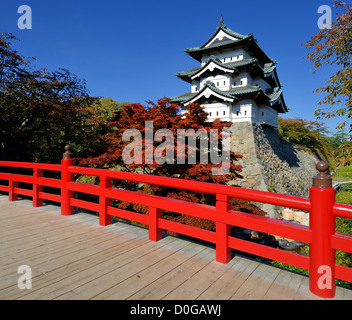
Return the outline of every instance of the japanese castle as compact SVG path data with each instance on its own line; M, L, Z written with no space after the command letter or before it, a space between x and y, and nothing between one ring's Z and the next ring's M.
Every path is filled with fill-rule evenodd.
M200 47L189 48L184 51L202 64L198 68L176 73L179 78L191 84L191 92L172 98L171 102L178 103L182 106L181 114L187 112L187 105L191 103L199 103L208 114L208 120L212 121L218 118L222 121L234 122L248 122L257 123L275 128L278 126L278 113L287 113L288 109L285 103L281 89L282 85L278 78L276 67L276 61L269 57L260 47L252 34L242 35L227 28L221 17L219 26L211 38Z

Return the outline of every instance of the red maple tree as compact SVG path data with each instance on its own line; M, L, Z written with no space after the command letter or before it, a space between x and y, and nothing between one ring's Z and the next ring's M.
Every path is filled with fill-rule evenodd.
M222 123L218 119L213 122L207 122L207 113L197 104L190 104L187 108L189 111L181 116L180 112L180 107L176 104L172 104L168 98L158 99L157 103L149 101L147 106L137 103L127 104L122 106L120 110L116 111L110 124L115 129L105 134L103 138L106 149L99 154L92 153L89 157L79 160L79 165L83 166L108 167L116 167L120 170L187 179L208 182L224 184L230 180L240 177L241 166L234 164L236 160L243 156L230 152L231 159L229 173L222 175L212 175L212 168L220 166L209 163L205 164L198 161L194 164L189 163L189 146L185 144L185 163L177 163L176 159L178 154L177 141L177 129L183 129L185 130L192 129L196 132L200 129L206 130L208 134L217 134L213 129L217 129L219 142L221 141L222 129L230 125L230 123ZM146 121L153 122L153 131L156 132L160 129L167 129L172 133L173 141L169 148L172 146L175 160L172 164L168 163L161 164L156 161L154 156L151 162L146 161L148 152L154 154L161 142L153 141L152 146L153 150L148 150L148 144L146 140ZM142 159L141 163L136 163L126 164L123 160L123 151L130 143L130 141L123 141L122 136L127 129L137 129L142 135Z
M79 165L109 168L115 168L119 170L179 178L181 179L223 184L240 177L241 165L236 165L236 161L243 156L230 152L230 169L222 175L213 175L211 170L221 164L203 163L199 162L199 144L197 144L197 160L195 164L189 163L189 153L192 147L185 145L185 163L177 163L176 159L178 154L177 129L187 130L192 129L196 132L200 129L204 129L209 135L214 133L219 140L219 155L222 151L221 148L222 130L232 124L222 122L218 119L212 122L207 121L208 114L197 104L188 104L187 112L181 115L179 105L171 103L169 98L162 98L155 103L149 100L146 106L138 103L124 104L114 115L110 124L113 126L113 130L105 134L103 138L106 150L99 154L92 154L87 158L79 160ZM140 185L134 183L122 181L115 181L116 186L167 197L187 201L214 205L216 196L144 184ZM156 132L160 129L167 129L171 131L174 143L171 144L175 162L159 164L154 158L152 162L145 161L152 150L153 154L162 142L154 141L150 148L146 142L146 121L153 121L153 131ZM127 129L137 129L142 135L142 162L126 164L123 160L123 150L131 141L123 141L122 136ZM209 230L214 230L214 222L170 212L164 212L164 218ZM126 209L147 214L148 208L144 206L120 201L119 208ZM246 211L258 214L264 214L256 211L260 209L246 203ZM237 203L236 209L242 209Z

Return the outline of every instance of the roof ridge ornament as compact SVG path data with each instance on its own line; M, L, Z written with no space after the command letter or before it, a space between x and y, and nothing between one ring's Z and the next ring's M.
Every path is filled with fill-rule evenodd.
M218 28L217 26L218 30L220 28L226 28L226 24L225 26L223 19L223 15L221 13L220 20Z

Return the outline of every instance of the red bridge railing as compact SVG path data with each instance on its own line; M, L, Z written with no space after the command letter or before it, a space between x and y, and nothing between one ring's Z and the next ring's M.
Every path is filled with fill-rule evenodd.
M99 213L99 223L103 226L110 224L113 216L141 223L149 226L149 239L156 242L162 238L162 230L171 231L214 243L216 247L216 260L222 263L228 263L231 259L231 248L309 270L310 291L321 297L332 298L335 294L335 277L352 283L352 268L335 264L335 249L352 253L352 239L350 235L335 232L335 217L342 217L352 219L352 206L335 203L335 191L331 186L331 178L324 172L328 170L328 165L323 162L317 164L318 174L314 179L309 199L273 193L215 184L156 176L74 166L68 146L60 165L4 161L0 161L0 167L26 168L34 170L32 175L0 173L0 180L8 181L8 185L0 185L0 191L8 192L10 201L18 200L18 194L32 197L34 207L43 206L43 199L61 203L61 215L72 215L75 207L87 209ZM231 210L230 199L235 198L291 208L310 212L310 223L308 227L270 218ZM112 187L112 180L124 180L216 195L216 206L194 203L126 190ZM309 244L309 257L248 241L231 236L231 226L236 226L300 241ZM216 227L215 232L163 219L162 210L170 211L214 221ZM144 205L149 208L149 215L141 214L117 208L112 206L113 199ZM74 182L74 174L93 176L99 177L99 185ZM99 196L99 203L76 199L75 192ZM55 171L61 173L61 179L56 179L44 177L44 171ZM44 186L61 189L60 195L42 191ZM32 189L19 188L19 183L32 184Z

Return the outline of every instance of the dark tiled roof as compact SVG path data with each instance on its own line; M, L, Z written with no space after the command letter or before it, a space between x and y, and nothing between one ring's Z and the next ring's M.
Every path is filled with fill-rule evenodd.
M204 48L207 44L213 40L219 31L220 30L221 30L226 34L232 37L234 37L238 39L243 39L249 35L243 35L236 32L228 28L223 23L218 26L216 31L209 40L200 47L200 48ZM228 41L234 41L226 37L224 40L216 42L216 44L221 43L219 44L223 44ZM215 44L215 41L214 42Z
M185 52L200 62L202 55L207 54L228 48L232 49L240 47L245 47L250 51L256 56L257 56L262 63L269 62L277 63L274 60L267 56L257 43L252 34L242 35L228 28L224 24L220 24L217 28L217 30L214 34L206 43L199 47L187 48ZM236 38L238 40L232 40L228 38L221 41L215 41L209 45L208 45L213 39L220 30L223 30L227 34L231 36Z
M239 45L245 42L244 40L246 40L250 38L250 36L247 36L242 39L236 40L232 40L222 41L218 43L214 43L206 47L201 46L199 47L188 48L184 51L189 54L192 55L192 53L203 53L216 51L221 48L226 47L231 47L234 45L238 46Z
M270 94L265 93L260 86L250 86L236 87L226 91L219 90L212 82L207 82L203 88L198 92L191 93L193 92L188 93L175 97L171 98L171 102L177 103L184 104L190 101L197 96L202 96L201 95L206 88L210 88L214 92L224 97L233 99L235 101L239 101L245 98L249 95L255 95L254 99L260 99L261 102L268 104L279 112L286 112L287 108L284 102L276 106L274 105L279 102L280 96L283 100L281 90L274 90L274 92Z
M198 92L193 93L191 92L188 93L171 98L171 102L176 103L182 103L192 98L198 94Z
M261 75L268 74L275 70L276 66L272 63L268 63L264 65L260 65L258 62L258 59L254 58L250 59L244 59L236 61L224 63L222 62L214 56L210 56L209 60L203 67L199 67L184 71L177 73L176 76L190 83L193 76L197 73L203 69L207 67L207 66L212 60L216 64L222 67L233 70L240 72L239 71L248 67L252 68L256 66L257 73Z

